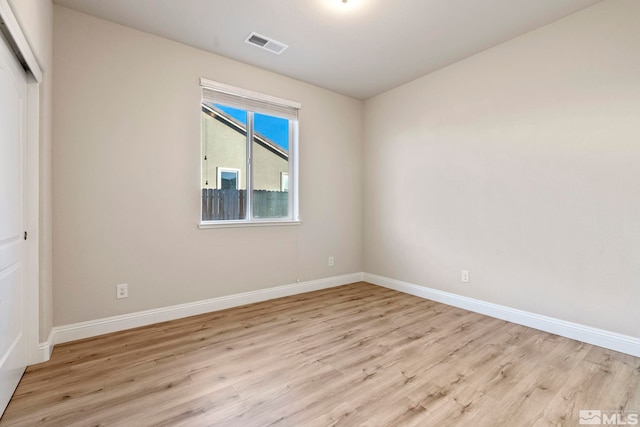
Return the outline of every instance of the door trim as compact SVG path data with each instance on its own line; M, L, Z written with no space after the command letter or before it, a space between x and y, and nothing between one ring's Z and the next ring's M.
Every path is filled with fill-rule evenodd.
M8 0L0 0L0 20L4 25L0 26L16 56L25 69L28 69L37 83L42 82L42 71L36 59L30 46L27 41L21 28L7 1Z
M27 84L27 136L25 156L26 176L26 206L25 225L28 236L26 244L25 313L25 326L24 335L26 346L27 363L30 365L42 362L39 356L39 345L40 281L39 231L40 209L39 196L40 163L39 106L39 92L40 86L33 78L29 78Z

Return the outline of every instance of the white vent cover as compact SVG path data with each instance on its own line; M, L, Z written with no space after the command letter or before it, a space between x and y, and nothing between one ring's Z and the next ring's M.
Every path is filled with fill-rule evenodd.
M266 50L272 53L278 54L278 55L288 48L288 45L277 41L270 38L254 32L252 32L244 41L249 44Z

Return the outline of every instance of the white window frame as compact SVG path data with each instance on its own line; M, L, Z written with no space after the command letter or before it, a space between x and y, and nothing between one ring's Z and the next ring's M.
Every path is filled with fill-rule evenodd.
M201 78L200 82L202 98L201 103L205 100L205 91L209 94L214 93L234 100L229 106L242 108L247 110L247 161L246 176L247 184L246 218L239 220L222 220L202 221L201 207L198 227L202 229L217 228L262 226L283 226L300 224L298 184L299 172L298 140L299 128L297 114L301 107L300 103L264 94ZM290 121L289 133L288 162L289 188L288 192L289 216L281 218L254 218L251 202L253 187L252 164L253 152L253 113L268 114L278 117L282 115L277 111L295 111L295 119L288 117ZM220 180L220 170L229 168L218 168L218 184ZM240 188L240 173L238 173L238 188ZM228 105L223 100L220 104ZM202 134L200 141L202 150Z
M240 169L234 168L221 167L217 167L217 175L216 188L222 188L222 180L221 178L222 172L232 172L236 174L236 190L241 188L241 173Z

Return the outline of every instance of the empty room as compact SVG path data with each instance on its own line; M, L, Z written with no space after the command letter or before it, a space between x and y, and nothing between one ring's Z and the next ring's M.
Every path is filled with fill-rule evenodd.
M304 0L0 0L0 426L529 426L640 425L640 0Z

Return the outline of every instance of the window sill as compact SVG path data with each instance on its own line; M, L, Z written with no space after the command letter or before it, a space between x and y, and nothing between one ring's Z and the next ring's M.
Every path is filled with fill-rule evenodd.
M197 225L199 229L208 229L231 228L258 227L289 226L296 226L302 224L302 220L280 220L282 221L268 220L263 221L255 220L251 222L243 221L231 221L201 222Z

